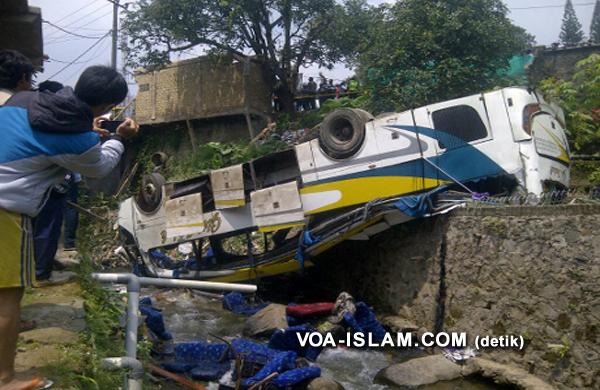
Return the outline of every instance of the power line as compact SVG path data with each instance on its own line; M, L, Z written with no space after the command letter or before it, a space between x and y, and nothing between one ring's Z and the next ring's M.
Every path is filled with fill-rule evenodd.
M71 35L82 38L91 39L96 39L102 37L100 36L91 36L83 35L69 31L51 22L46 20L42 20L42 22L47 24L57 29L70 35Z
M50 46L52 45L66 43L75 41L82 40L82 38L72 37L66 36L68 37L62 37L56 38L53 40L44 44L46 46Z
M103 9L105 9L106 3L104 3L100 5L100 7L95 9L90 12L89 12L81 17L77 18L74 20L63 26L63 28L67 29L70 28L76 24L81 22L90 16L94 15L95 14ZM56 31L51 33L45 38L56 38L60 37L61 33L58 31ZM88 23L87 21L86 24Z
M107 37L109 36L111 32L110 31L100 38L82 53L79 56L63 67L58 71L49 77L48 76L48 80L53 78L59 74L72 65L86 54Z
M82 65L69 74L64 78L65 84L79 74L87 65L85 65L96 59L100 52L106 49L107 47L106 43L109 42L110 44L110 40L104 39L101 44L97 46L96 50L90 53L90 58L84 61L79 62L76 64L82 64Z
M99 0L92 0L91 2L64 16L56 21L56 23L58 23L73 15L86 8L97 2Z
M87 18L105 9L108 4L104 3L102 3L99 7L86 14L85 15L70 22L64 27L70 27L81 22Z
M101 15L96 18L85 23L85 25L87 25L92 23L100 19L105 17L113 12L112 10L107 13ZM50 38L54 38L54 40L64 38L64 36L55 36ZM79 29L83 27L84 25L80 25L82 26L77 26L71 28L73 29ZM54 43L56 41L51 41L51 43ZM94 39L97 38L99 37L94 37ZM102 30L105 31L107 30Z
M96 18L90 21L89 21L82 25L75 27L72 28L77 29L78 29L86 25L88 25L108 15L113 13L113 11L111 9L110 11L104 14L103 14Z
M59 60L51 57L49 58L50 62L53 62L65 64L73 64L71 65L79 64L83 64L89 62L89 60L76 62L67 61Z
M555 8L564 8L564 5L544 5L540 6L536 6L520 7L508 8L511 10L525 10L534 9ZM594 3L596 2L591 2L589 3L574 3L573 6L588 6L596 4Z

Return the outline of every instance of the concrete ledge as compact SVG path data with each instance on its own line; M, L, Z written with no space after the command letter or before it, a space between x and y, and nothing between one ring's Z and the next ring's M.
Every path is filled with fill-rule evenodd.
M452 215L459 216L548 216L573 215L581 215L600 214L600 204L588 205L579 205L556 205L534 206L487 206L459 208L452 211Z

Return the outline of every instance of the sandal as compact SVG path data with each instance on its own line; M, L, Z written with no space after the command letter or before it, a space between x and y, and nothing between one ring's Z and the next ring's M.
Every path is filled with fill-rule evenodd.
M43 378L34 378L24 387L20 390L41 390L50 389L54 384L54 382L50 380Z

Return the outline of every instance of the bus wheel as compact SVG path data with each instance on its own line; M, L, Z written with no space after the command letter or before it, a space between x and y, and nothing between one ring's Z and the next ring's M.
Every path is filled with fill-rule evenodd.
M163 176L157 173L152 173L143 176L140 190L135 199L139 208L146 213L152 214L159 209L162 203L162 187L165 183L165 180Z
M319 143L321 148L325 154L334 159L345 159L354 155L360 150L365 138L365 126L368 121L373 120L373 116L369 113L361 109L341 108L327 115L321 124L319 136Z

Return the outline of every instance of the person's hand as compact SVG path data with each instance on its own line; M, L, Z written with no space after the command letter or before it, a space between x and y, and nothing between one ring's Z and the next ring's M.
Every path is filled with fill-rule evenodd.
M96 117L93 121L93 128L92 130L97 133L101 138L110 136L110 132L107 130L100 128L100 123L106 118L100 117Z
M118 126L116 130L116 134L124 138L125 139L129 139L134 137L138 134L139 126L134 120L130 118L126 118L123 123Z

